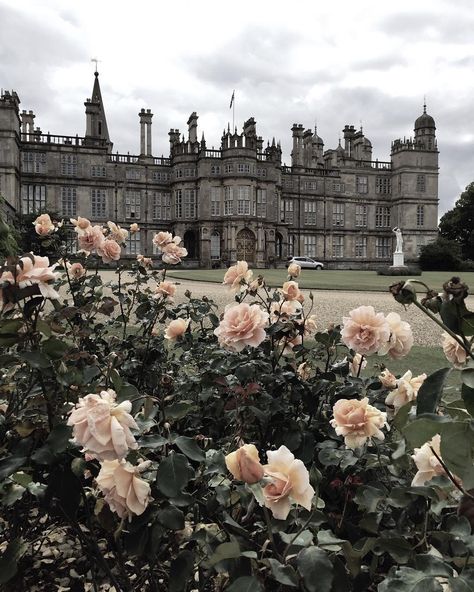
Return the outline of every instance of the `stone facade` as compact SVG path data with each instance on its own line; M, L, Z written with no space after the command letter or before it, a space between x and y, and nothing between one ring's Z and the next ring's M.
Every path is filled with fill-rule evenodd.
M149 109L140 111L140 155L114 153L108 130L97 72L91 97L86 102L86 133L84 137L46 134L34 125L34 112L20 111L18 94L4 92L0 98L0 192L12 208L21 213L44 210L55 211L66 218L84 216L97 223L113 220L124 226L137 221L141 231L130 238L126 253L153 256L152 237L159 230L170 230L182 236L189 253L186 264L196 266L219 266L244 259L257 267L280 265L291 255L305 255L321 260L330 268L370 268L390 264L394 243L393 226L400 226L403 230L406 261L415 260L420 247L436 237L438 209L438 155L434 120L425 112L415 121L415 138L393 141L390 162L372 160L372 145L362 132L347 124L343 131L343 143L335 149L324 150L323 140L314 132L296 124L292 126L293 144L290 166L282 165L281 146L274 140L266 144L257 133L254 118L246 120L241 134L229 128L222 133L220 149L208 149L203 135L198 140L196 112L188 120L187 139L176 128L169 131L170 156L153 157L151 128L153 115Z

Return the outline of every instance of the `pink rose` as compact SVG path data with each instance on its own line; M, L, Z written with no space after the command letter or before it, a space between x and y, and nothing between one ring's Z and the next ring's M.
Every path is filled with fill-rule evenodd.
M291 502L295 502L310 511L315 491L309 481L309 474L303 462L295 457L283 444L277 451L267 451L268 464L263 467L266 477L270 478L271 482L263 488L264 502L266 507L270 509L275 519L286 520L291 508Z
M397 380L395 376L387 369L385 369L378 377L384 387L390 389L395 389L397 385Z
M455 368L462 368L466 365L467 355L466 350L452 337L447 333L443 333L443 343L442 345L444 354L449 362L452 363Z
M132 223L129 229L131 234L134 234L140 230L140 229L137 223Z
M75 279L79 279L86 275L86 270L81 263L77 262L71 265L68 269L69 275Z
M85 218L78 216L78 218L76 219L71 218L70 221L74 226L75 228L75 232L79 235L83 234L85 231L91 227L91 225L90 221L86 218Z
M391 391L388 395L385 401L386 404L394 407L396 411L409 402L416 399L419 389L428 375L424 374L412 378L412 371L407 371L401 378L396 381L396 389Z
M283 300L279 302L272 302L270 309L270 319L272 323L276 322L279 320L283 321L294 320L301 320L302 308L301 304L296 300Z
M35 230L38 235L43 236L48 235L52 233L56 230L56 227L50 218L49 214L43 214L38 216L33 223Z
M146 469L149 465L148 460L135 467L124 460L106 460L101 463L101 468L96 480L98 486L104 495L105 499L111 510L115 512L122 518L128 516L130 521L133 515L142 515L148 504L152 499L150 495L150 485L145 481L139 477L140 472Z
M108 239L112 239L118 243L124 243L128 236L128 231L122 228L118 225L113 222L109 221L107 223L109 230Z
M349 312L350 317L343 317L343 328L341 332L341 337L346 346L363 355L369 355L377 352L389 340L391 331L388 323L383 313L375 313L373 306L362 306Z
M330 421L331 425L335 428L337 434L344 436L346 446L353 449L360 448L369 440L374 437L380 440L384 440L384 434L379 430L387 425L385 413L368 404L368 397L361 400L353 400L341 399L336 402L333 408L334 419Z
M109 239L104 240L101 244L97 249L97 254L102 257L102 261L105 263L108 263L112 261L119 261L121 254L121 247L115 240L107 238Z
M176 292L177 287L175 283L165 280L167 281L160 282L155 291L158 296L162 296L172 299Z
M176 340L184 335L190 324L190 319L177 318L179 319L172 320L167 327L164 334L165 339Z
M228 288L236 291L240 291L245 289L247 285L252 281L253 272L248 269L248 263L245 261L239 261L233 266L229 267L224 277L223 284L224 285L228 286Z
M179 247L177 243L173 242L167 244L162 247L162 262L173 265L180 263L183 257L187 256L187 250L183 247ZM174 238L179 238L178 236Z
M78 242L80 249L90 253L98 249L102 244L105 241L102 227L98 225L93 226L89 225L88 227L84 229L81 233L78 233Z
M235 451L225 456L226 466L235 478L250 484L256 483L263 478L264 471L259 459L259 454L254 444L245 444Z
M386 321L388 322L391 332L389 341L383 345L378 351L378 355L384 355L388 353L392 358L397 359L401 358L407 355L411 349L414 341L412 331L409 323L401 320L399 314L391 312L386 317Z
M98 394L89 394L79 400L75 408L71 411L67 424L73 427L73 435L75 442L82 446L84 451L101 460L121 459L127 455L129 449L137 449L138 446L130 429L139 429L130 413L132 406L131 401L125 401L119 404L115 403L116 393L111 388Z
M137 256L137 260L138 264L146 268L152 267L153 263L152 259L144 256L145 255L139 254Z
M246 303L243 303L232 306L227 306L222 319L219 325L213 332L218 338L220 345L230 350L238 352L248 345L256 348L265 338L266 334L264 328L268 323L268 313L264 311L257 305L250 305Z
M166 245L172 242L173 238L171 233L162 231L161 231L156 234L155 235L153 239L153 244L155 244L160 250Z
M288 275L291 277L295 278L299 277L299 276L301 272L301 266L296 263L291 263L288 267Z
M293 281L288 281L284 283L281 291L285 300L291 301L294 300L298 300L301 295L297 282Z
M32 256L30 257L27 256L20 258L17 268L16 282L21 289L31 285L38 285L41 295L46 298L55 299L59 299L59 293L54 289L50 283L58 278L60 274L54 270L58 264L50 266L48 257Z
M417 467L418 471L412 481L411 486L423 486L434 477L438 475L445 475L445 472L441 464L434 454L431 448L435 451L437 455L441 458L440 449L440 444L441 440L440 435L436 434L430 441L426 443L420 448L415 448L412 457Z

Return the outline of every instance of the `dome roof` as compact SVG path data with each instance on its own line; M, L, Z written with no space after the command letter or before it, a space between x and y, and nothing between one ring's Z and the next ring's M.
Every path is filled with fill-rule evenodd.
M435 122L433 118L433 117L426 113L426 105L424 108L423 114L417 118L414 125L414 130L416 131L418 129L425 128L429 128L436 129Z

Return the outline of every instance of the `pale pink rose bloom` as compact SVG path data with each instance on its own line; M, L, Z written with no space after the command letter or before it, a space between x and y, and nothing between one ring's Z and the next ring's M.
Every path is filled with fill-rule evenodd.
M159 283L155 291L158 296L163 296L172 299L176 292L177 287L175 283L166 280Z
M153 263L152 259L144 256L145 255L139 254L137 256L137 262L144 267L152 267Z
M353 357L352 361L349 364L349 375L356 377L360 374L359 367L361 372L367 365L367 362L365 358L363 358L360 354L356 353Z
M292 301L293 300L297 300L301 295L297 282L293 281L286 281L283 285L281 292L286 300Z
M68 267L69 274L75 279L79 279L85 276L86 274L86 270L81 263L77 262L72 264Z
M315 492L309 481L309 473L302 461L296 458L283 444L277 451L267 451L268 464L264 466L265 476L271 478L271 482L263 488L264 502L266 507L270 509L275 519L285 520L290 512L292 501L310 511Z
M397 359L401 358L407 355L411 349L414 341L411 326L406 322L401 320L400 314L391 312L385 317L390 327L391 332L389 341L382 345L378 352L378 355L384 355L388 353L392 358Z
M411 486L422 486L436 476L446 474L441 464L434 454L431 448L437 453L441 459L440 448L441 438L437 433L430 441L426 443L420 448L415 448L412 457L417 467L418 471L412 481Z
M331 425L335 428L336 434L344 436L346 447L353 449L362 447L371 437L383 441L385 437L381 430L387 423L385 413L368 404L368 397L361 400L353 400L341 399L336 402L333 408L334 419L330 421Z
M237 261L236 264L228 268L223 280L223 285L227 285L230 290L240 291L244 290L251 281L253 276L253 271L248 269L248 263L245 261Z
M296 300L283 300L279 302L272 302L270 309L270 318L272 323L279 320L286 321L292 317L301 317L302 309L301 303ZM293 318L292 318L292 320L298 320Z
M78 216L78 218L76 219L71 218L70 221L75 227L75 232L79 235L83 234L88 229L92 226L91 225L90 221L86 218L85 218Z
M102 261L105 263L109 263L112 261L119 261L121 254L121 247L115 240L107 238L97 249L97 254L102 257Z
M396 411L409 402L414 401L416 398L420 388L427 376L425 373L413 378L411 371L407 371L401 378L396 381L396 388L389 393L385 401L386 404L394 407Z
M49 215L50 214L42 214L36 218L33 224L35 226L35 230L38 235L43 236L48 235L52 233L56 230L56 226L53 223Z
M148 504L152 499L150 495L150 485L144 480L139 477L141 471L145 470L150 464L147 460L135 467L124 460L104 460L101 464L101 468L99 473L96 478L97 485L104 495L105 499L111 510L115 512L122 518L128 516L130 521L133 515L142 515Z
M295 263L293 263L288 266L288 275L294 278L300 277L299 276L301 272L301 266Z
M109 231L108 237L114 240L118 243L124 243L128 236L128 231L122 228L118 225L113 222L109 221L108 220L107 224Z
M343 317L343 328L341 332L341 337L346 346L363 355L369 355L377 352L389 340L391 331L388 323L383 313L375 313L373 306L362 306L349 312L350 317Z
M317 330L317 326L316 317L315 315L311 315L305 319L304 322L304 332L305 336L309 335L313 335Z
M171 233L169 232L159 231L153 238L153 243L160 249L161 249L166 245L172 242L173 238Z
M98 225L93 226L89 225L89 226L79 233L78 234L78 242L80 249L90 253L98 249L102 244L105 240L102 227Z
M129 229L131 234L134 234L140 230L140 229L137 223L132 223Z
M442 345L444 354L449 362L452 363L455 368L462 368L466 365L467 355L466 350L452 337L447 333L443 333L443 341Z
M177 318L179 319L172 320L167 327L164 334L165 339L175 340L183 336L188 328L190 323L190 319Z
M228 469L232 474L234 478L245 482L251 484L259 482L263 477L264 472L263 467L260 463L258 451L254 444L245 444L235 451L225 456L225 462Z
M71 410L67 425L73 426L73 436L76 443L82 446L84 451L101 460L121 459L127 455L129 449L137 449L138 446L134 437L130 430L139 428L130 413L132 406L131 401L124 401L120 404L116 404L116 393L111 388L98 394L89 394L79 400L75 408Z
M385 369L378 377L384 387L390 389L395 389L397 386L397 380L395 376L387 369Z
M297 373L298 375L301 379L306 381L310 379L312 375L312 371L310 365L306 362L304 362L299 365L297 369Z
M179 247L177 243L173 242L167 244L162 247L162 262L173 265L180 263L183 257L187 256L188 252L184 247ZM178 236L174 238L179 238Z
M240 352L247 345L256 347L265 339L266 335L264 328L268 323L269 316L267 312L262 310L257 304L251 305L246 303L243 303L232 306L227 306L222 319L219 325L214 331L221 346L232 351Z
M50 283L58 278L60 274L54 271L58 264L49 265L49 261L48 257L33 256L33 258L27 257L21 257L20 263L17 267L16 281L19 287L22 288L32 285L38 285L41 295L46 298L55 299L59 299L59 294Z

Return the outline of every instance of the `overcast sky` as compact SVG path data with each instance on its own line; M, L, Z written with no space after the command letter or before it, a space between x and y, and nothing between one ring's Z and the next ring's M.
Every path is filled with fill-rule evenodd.
M228 105L234 88L236 96L236 125L241 129L243 121L253 115L257 122L257 133L267 139L281 139L284 162L290 163L292 123L301 123L308 129L316 124L327 149L336 147L344 124L361 125L374 146L373 159L389 160L391 140L413 134L413 121L422 113L423 95L427 96L427 111L435 118L440 156L440 214L452 207L460 192L474 179L474 13L472 0L399 0L395 2L341 0L337 2L261 0L179 2L82 0L0 0L0 87L17 91L23 108L36 112L36 124L45 132L84 135L85 129L84 100L91 95L94 67L90 58L98 57L101 88L114 151L139 153L139 110L143 107L153 110L153 155L169 155L168 132L171 127L186 131L186 120L192 111L199 113L199 137L204 130L208 147L219 147L222 130L233 117Z

